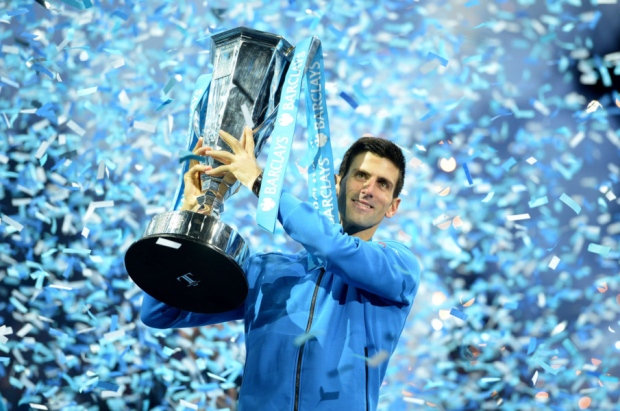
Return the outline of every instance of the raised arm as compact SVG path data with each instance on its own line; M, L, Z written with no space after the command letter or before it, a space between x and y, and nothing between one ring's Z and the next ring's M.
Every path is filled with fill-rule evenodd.
M383 243L369 242L343 233L341 226L332 224L330 220L323 216L308 203L302 202L290 194L282 193L278 217L288 235L304 246L308 252L324 261L327 269L342 277L347 283L391 301L404 304L411 304L417 291L420 275L420 268L416 259L408 249L397 242L387 241ZM197 154L213 157L226 164L204 172L210 175L223 175L230 172L245 186L251 189L261 172L255 158L252 131L246 127L242 138L238 141L227 133L220 131L220 136L231 146L233 153L201 149Z
M344 281L351 285L367 291L390 301L411 304L416 293L420 277L420 267L418 261L408 249L399 243L392 241L381 242L365 241L342 232L341 226L332 224L328 218L322 215L309 203L301 201L287 193L283 193L280 200L279 219L288 235L303 245L308 252L324 261L326 269L342 277Z
M245 304L234 310L218 314L203 314L195 313L178 309L159 301L144 292L140 315L143 323L149 327L161 329L192 327L214 324L229 321L243 319L244 314Z

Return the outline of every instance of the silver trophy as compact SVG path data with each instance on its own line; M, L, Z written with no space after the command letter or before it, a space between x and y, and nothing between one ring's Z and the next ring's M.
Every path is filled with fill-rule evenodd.
M225 200L236 191L240 183L229 184L222 179L201 174L202 195L197 199L201 207L198 212L174 211L156 215L149 223L142 238L132 244L125 255L125 264L128 274L141 289L158 300L177 308L198 313L219 313L237 308L244 302L248 291L248 284L242 266L249 253L247 245L238 233L219 219ZM293 46L280 36L246 28L236 28L212 36L212 54L213 72L209 92L203 95L193 114L192 134L203 139L203 146L209 146L216 150L233 151L219 136L220 128L239 139L250 116L254 127L255 155L259 155L274 126L278 103L285 75L293 55ZM208 156L204 161L214 168L222 164Z

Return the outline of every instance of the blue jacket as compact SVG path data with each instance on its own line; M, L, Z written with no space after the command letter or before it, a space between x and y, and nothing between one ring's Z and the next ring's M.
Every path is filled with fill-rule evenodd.
M295 254L261 253L250 256L246 261L244 269L249 283L249 293L245 303L236 310L214 315L186 312L166 305L145 294L141 314L142 322L154 328L191 327L241 319L245 321L246 346L247 356L239 398L239 411L284 411L335 410L358 411L375 410L378 404L379 390L387 368L387 358L395 349L418 288L420 273L419 264L408 248L394 241L367 242L343 233L341 226L333 224L310 205L284 192L281 199L278 217L288 235L304 246L305 251ZM307 252L324 262L316 267L308 268Z

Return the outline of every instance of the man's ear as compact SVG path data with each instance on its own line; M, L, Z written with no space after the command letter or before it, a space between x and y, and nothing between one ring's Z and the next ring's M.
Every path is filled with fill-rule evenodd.
M390 205L385 215L388 219L389 218L393 217L396 213L398 209L401 199L399 198L395 198Z
M339 194L340 186L341 176L339 174L335 174L335 185L337 197Z

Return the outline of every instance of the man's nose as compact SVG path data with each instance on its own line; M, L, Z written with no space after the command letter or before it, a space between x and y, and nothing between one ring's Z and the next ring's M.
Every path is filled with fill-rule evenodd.
M368 179L364 184L361 190L361 194L371 197L374 195L374 189L375 183L372 179Z

